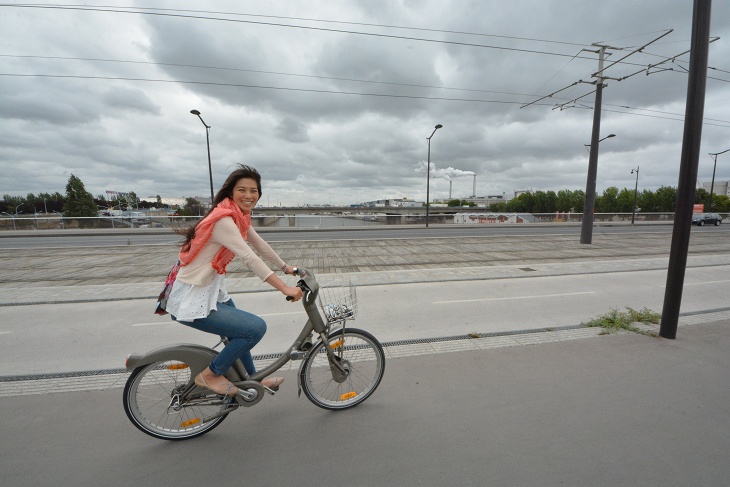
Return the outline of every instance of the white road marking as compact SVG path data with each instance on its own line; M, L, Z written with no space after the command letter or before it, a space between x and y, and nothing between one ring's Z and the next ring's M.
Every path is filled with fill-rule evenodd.
M713 284L717 284L726 283L730 282L730 280L720 280L718 281L708 281L693 283L684 283L684 286L700 285ZM665 288L667 286L662 284L661 288Z
M14 332L10 331L0 331L0 335L5 334L11 334Z
M726 283L730 282L730 280L721 280L717 281L709 281L694 283L686 283L685 285L689 286L690 285L696 285L713 284Z
M434 302L431 304L453 304L457 303L480 302L490 301L511 300L524 299L547 298L570 296L592 294L596 294L595 290L590 292L581 292L571 293L555 294L543 295L521 296L510 297L490 298L471 299L461 300L439 301Z

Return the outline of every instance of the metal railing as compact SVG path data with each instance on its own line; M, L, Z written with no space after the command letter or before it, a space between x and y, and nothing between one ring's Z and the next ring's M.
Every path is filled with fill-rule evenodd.
M132 228L171 229L194 225L201 217L197 216L161 216L129 217L128 216L75 218L55 216L42 216L38 215L20 215L16 217L5 215L0 216L0 231L30 230L117 229L123 230ZM252 224L257 228L290 228L323 229L335 227L353 227L395 225L414 225L425 224L425 215L390 215L383 213L363 213L346 215L306 215L292 214L252 216ZM451 214L432 214L429 219L433 224L460 225L537 224L580 224L583 215L579 213L497 213L474 210ZM631 224L632 213L596 213L594 219L597 224ZM635 218L636 224L657 223L672 224L674 217L674 213L637 213ZM725 219L730 219L730 213L719 213Z

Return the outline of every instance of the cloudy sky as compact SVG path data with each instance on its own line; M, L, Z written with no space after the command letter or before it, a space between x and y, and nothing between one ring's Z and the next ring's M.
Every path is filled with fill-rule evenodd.
M515 190L585 189L593 113L593 85L582 83L528 106L524 105L591 76L597 69L596 42L610 46L607 64L673 29L669 34L604 73L618 79L690 49L692 6L690 1L513 0L509 2L453 0L428 1L402 0L261 1L119 0L112 4L89 2L52 8L25 7L11 3L0 6L0 114L1 120L0 195L64 191L70 174L78 175L91 193L135 191L139 197L209 195L205 126L189 110L199 110L209 129L215 190L237 162L254 165L265 177L261 205L342 204L391 197L425 200L427 141L437 123L444 126L431 138L431 197L448 198L450 176L453 198L471 195L475 177L477 195L513 194ZM678 185L689 54L648 77L645 71L619 82L608 79L603 95L601 135L617 134L601 144L597 189L634 187L633 168L640 167L639 189ZM707 153L730 149L730 3L713 1L711 36L721 37L711 45L699 171L700 182L711 181L713 160ZM730 180L729 152L718 157L716 180ZM582 96L562 110L555 107Z

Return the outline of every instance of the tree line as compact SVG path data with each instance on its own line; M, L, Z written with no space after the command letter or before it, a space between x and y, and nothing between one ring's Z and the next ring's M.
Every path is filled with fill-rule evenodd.
M56 213L61 214L65 217L97 217L100 210L108 209L131 210L131 209L170 208L170 205L163 204L160 196L156 195L156 202L141 201L134 192L116 195L114 198L108 199L103 195L94 196L86 190L83 181L72 173L67 183L65 196L59 192L34 194L30 192L26 197L18 196L4 195L0 203L0 213L15 216L22 214L49 214ZM193 198L186 198L186 205L182 208L175 208L180 216L185 216L199 215L202 210L201 202Z
M67 183L65 196L58 192L52 193L29 194L25 197L4 195L0 203L0 212L9 215L45 213L61 213L66 217L97 217L100 208L132 209L137 208L168 208L157 194L156 202L144 202L139 200L134 192L107 200L102 194L94 198L86 189L81 179L72 174ZM510 201L495 203L489 208L492 212L545 213L563 212L579 213L583 211L585 192L581 190L564 190L557 191L531 191L523 193ZM675 212L677 188L662 186L657 191L645 190L636 193L636 203L637 211L646 212ZM616 187L608 187L596 198L595 213L632 213L634 204L634 190L625 188L620 190ZM190 216L202 214L205 210L197 199L188 197L183 208L175 208L180 216ZM713 212L730 212L730 200L728 196L714 194L712 200ZM696 189L695 204L704 204L706 211L710 211L710 195L704 188ZM451 200L448 205L454 205L461 204L461 200Z
M561 212L582 213L585 200L585 192L581 190L567 190L551 191L531 191L523 193L509 201L492 204L490 210L495 212L534 213L548 213ZM638 212L674 212L676 208L677 188L663 186L655 191L645 190L636 193L636 206ZM595 208L595 213L632 213L634 206L634 190L625 188L620 190L616 187L608 187L600 196L596 197ZM712 204L714 212L730 212L730 197L723 195L713 194ZM696 189L694 204L704 204L705 211L710 211L709 203L710 195L704 188Z

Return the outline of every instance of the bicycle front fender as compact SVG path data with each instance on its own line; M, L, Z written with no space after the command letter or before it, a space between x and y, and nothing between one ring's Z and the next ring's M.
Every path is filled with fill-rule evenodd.
M206 368L210 364L217 354L217 352L207 347L193 344L177 344L159 348L142 354L130 354L127 359L126 364L127 369L132 370L152 363L173 360L185 363L195 375Z

